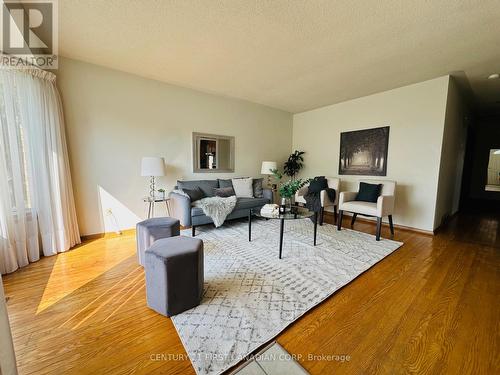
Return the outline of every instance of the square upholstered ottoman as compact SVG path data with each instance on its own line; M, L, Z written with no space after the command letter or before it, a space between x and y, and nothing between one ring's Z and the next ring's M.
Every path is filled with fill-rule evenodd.
M203 293L204 273L203 242L199 239L181 236L157 240L145 253L146 294L148 306L159 313L168 316L172 316L199 305Z

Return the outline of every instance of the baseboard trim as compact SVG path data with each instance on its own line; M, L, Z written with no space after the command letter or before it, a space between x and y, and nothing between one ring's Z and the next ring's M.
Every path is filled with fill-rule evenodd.
M396 224L394 224L394 228L400 230L408 231L426 235L430 236L434 236L435 235L435 231L429 231L417 228L402 225ZM370 223L376 226L376 222L367 218L365 218L358 216L355 221L361 221L366 223ZM329 216L332 218L332 222L333 222L334 214L330 212L326 211L324 213L325 217ZM344 212L344 216L352 216L352 214L348 212ZM389 227L389 224L383 221L382 226Z
M117 238L122 236L131 235L135 234L135 229L133 228L131 229L127 229L120 232L119 233L115 232L98 233L87 235L83 235L80 237L82 242L104 238L108 239L111 238Z
M443 219L441 223L438 227L433 230L434 234L436 234L443 230L444 227L454 218L458 215L458 211L454 213L450 215L449 215Z
M82 235L81 238L82 242L100 239L103 238L109 239L112 238L117 238L122 236L133 235L135 234L135 228L123 230L119 233L114 232L98 233L87 235ZM413 232L430 236L434 236L442 227L442 225L438 228L433 231L429 231L402 225L394 224L395 229ZM356 220L375 225L377 223L373 220L372 220L358 216ZM327 218L327 217L331 218L331 223L334 224L334 214L328 211L324 211L324 217ZM348 212L344 212L344 216L352 216L352 214ZM181 226L181 230L192 228L189 226L185 227ZM382 225L388 227L389 227L388 223L383 222Z
M131 228L130 229L126 229L122 231L119 233L113 232L97 233L88 235L84 235L80 236L82 242L104 238L117 238L122 236L131 235L135 235L136 228ZM192 227L191 226L187 226L187 227L180 226L180 230L188 229Z

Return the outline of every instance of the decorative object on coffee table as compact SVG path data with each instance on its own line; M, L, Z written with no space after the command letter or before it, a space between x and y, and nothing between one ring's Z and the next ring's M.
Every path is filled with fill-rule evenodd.
M150 177L150 192L149 194L151 198L155 199L155 177L161 176L165 176L165 162L163 157L143 157L141 164L141 176Z
M278 190L281 198L280 207L284 205L285 207L285 212L289 212L291 207L292 203L291 201L297 191L305 185L309 183L310 179L292 179L286 182L280 182L279 184ZM276 179L279 181L284 177L276 168L273 172Z
M282 214L286 213L287 212L287 208L290 209L291 207L291 202L290 198L288 198L282 197L280 202L279 209L279 213Z

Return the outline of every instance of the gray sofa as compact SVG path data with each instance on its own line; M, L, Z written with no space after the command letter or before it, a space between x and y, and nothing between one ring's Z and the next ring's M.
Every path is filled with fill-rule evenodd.
M215 188L232 186L230 180L224 180L218 179L216 180L178 181L174 191L169 194L170 200L170 210L171 216L179 220L181 225L187 227L191 226L192 230L192 235L195 236L195 228L198 226L213 223L212 219L204 214L201 208L197 207L192 207L192 203L189 198L184 195L176 193L175 190L190 189L194 189L198 188L204 193L205 197L213 197ZM262 197L250 198L238 198L236 206L230 215L226 219L226 221L239 218L247 217L250 209L259 209L266 204L271 202L273 197L271 189L263 189Z

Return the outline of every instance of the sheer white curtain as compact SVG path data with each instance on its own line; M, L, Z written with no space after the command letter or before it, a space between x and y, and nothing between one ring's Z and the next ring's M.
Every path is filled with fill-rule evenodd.
M64 123L60 99L55 83L55 75L38 69L11 70L0 67L0 273L8 273L39 259L41 254L48 256L63 252L80 242L74 203L64 129Z

